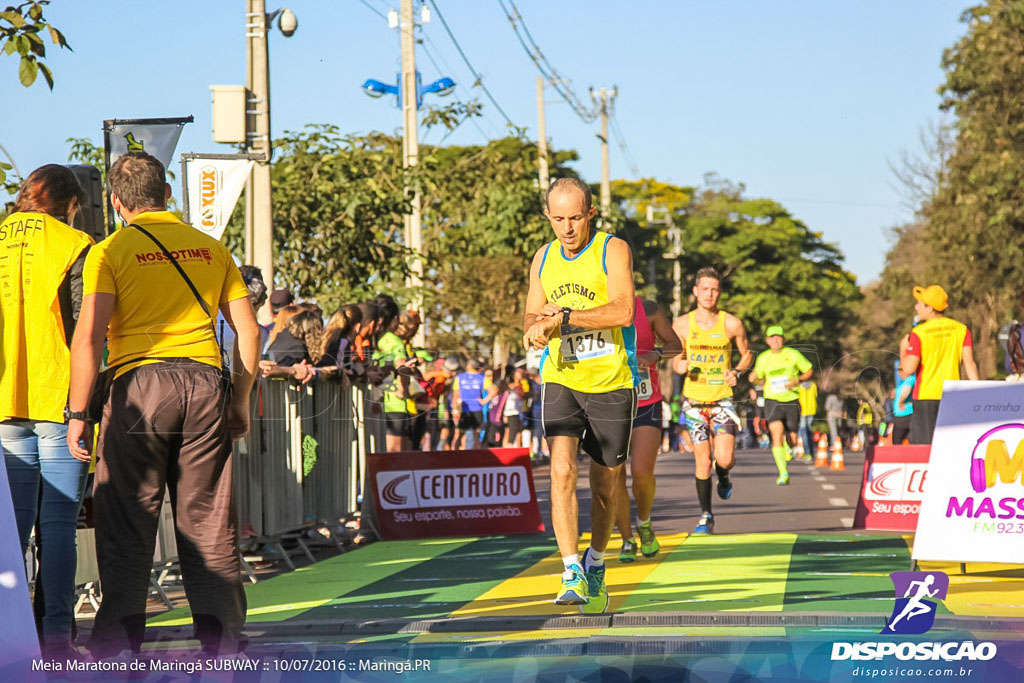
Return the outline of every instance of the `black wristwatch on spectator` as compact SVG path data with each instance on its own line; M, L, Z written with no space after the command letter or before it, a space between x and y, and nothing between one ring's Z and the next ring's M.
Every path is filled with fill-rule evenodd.
M90 422L88 411L70 411L69 406L65 406L63 415L66 423L72 420L81 420L86 422Z

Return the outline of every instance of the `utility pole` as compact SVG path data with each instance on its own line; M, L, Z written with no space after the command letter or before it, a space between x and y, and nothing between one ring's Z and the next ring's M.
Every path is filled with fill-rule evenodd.
M542 194L546 195L549 185L548 152L547 148L545 115L544 102L544 85L543 78L538 76L536 80L537 90L538 124L538 146L539 180L540 189Z
M272 217L270 163L272 154L270 134L268 27L265 0L246 0L246 52L248 97L246 114L248 119L246 152L262 154L264 158L256 161L246 187L246 261L260 268L269 290L274 290L273 231ZM264 308L262 322L269 322L269 312Z
M682 314L682 279L680 258L684 253L682 241L682 232L673 219L671 210L664 208L664 215L660 218L656 217L657 208L653 202L647 206L646 213L647 223L649 228L659 225L667 226L670 248L662 257L673 260L673 301L671 311L673 320Z
M402 69L402 76L400 85L403 116L403 167L408 168L418 165L418 92L415 62L415 23L413 7L413 0L402 0L400 15L400 34ZM422 273L421 195L418 186L413 191L411 214L405 217L405 233L406 245L414 252L411 275L407 285L418 292L414 295L413 306L422 316L422 297L419 291L422 286ZM423 346L425 339L424 325L421 325L412 343L418 346Z
M617 87L613 86L611 90L602 87L597 92L597 97L595 97L595 91L591 89L591 98L598 107L601 118L601 133L599 137L601 141L602 175L600 190L600 205L602 218L607 220L610 212L611 199L610 188L609 147L608 142L609 138L608 121L609 114L617 94Z

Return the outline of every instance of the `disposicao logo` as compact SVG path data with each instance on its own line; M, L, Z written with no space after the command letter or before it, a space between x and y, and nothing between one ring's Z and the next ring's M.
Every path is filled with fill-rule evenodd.
M988 490L1001 484L1008 485L1024 481L1024 424L1012 423L998 426L985 432L977 441L971 455L968 476L973 492L977 494L986 494ZM994 498L986 495L976 499L973 495L963 497L951 496L947 504L946 517L964 517L976 519L983 516L993 519L1024 519L1024 497L1006 497ZM1010 443L1014 445L1013 456L1010 455Z
M950 579L944 572L891 572L890 577L894 587L896 599L891 615L880 633L884 635L917 635L926 633L933 626L937 607L937 601L946 598ZM878 660L891 656L903 661L985 661L993 659L997 654L997 646L990 642L956 641L888 642L833 642L831 661L853 660L857 661Z
M892 614L881 634L923 634L933 626L937 605L936 600L945 599L948 590L949 580L944 572L922 572L907 571L890 573L890 578L894 586L896 599Z

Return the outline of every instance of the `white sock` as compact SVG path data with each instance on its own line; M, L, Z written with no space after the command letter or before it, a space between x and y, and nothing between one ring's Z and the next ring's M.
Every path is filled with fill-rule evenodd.
M579 565L580 560L578 554L574 554L572 555L563 557L563 566L566 574L568 572L571 565Z
M597 567L604 566L604 552L598 552L591 546L585 556L585 566L583 567L585 571L592 567Z
M641 520L638 516L637 521L638 526L642 526L650 523L650 519L645 520Z

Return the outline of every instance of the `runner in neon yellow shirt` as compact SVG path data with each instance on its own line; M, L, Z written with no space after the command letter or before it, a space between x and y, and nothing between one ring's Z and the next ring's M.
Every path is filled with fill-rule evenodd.
M813 374L813 366L800 351L784 345L783 328L777 324L767 328L765 334L769 349L759 354L750 377L751 382L759 385L764 383L765 413L772 442L772 453L779 472L777 485L789 485L787 462L790 458L790 448L795 445L800 421L799 394L797 388L800 382L809 380Z

